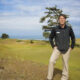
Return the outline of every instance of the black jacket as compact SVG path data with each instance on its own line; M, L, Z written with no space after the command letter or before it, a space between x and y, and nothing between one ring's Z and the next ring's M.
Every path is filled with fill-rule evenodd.
M52 48L54 48L54 46L58 46L56 47L63 53L65 53L68 49L70 47L73 49L75 45L75 37L72 27L65 25L65 27L63 28L60 27L60 25L57 26L52 28L52 30L49 37L50 45L51 43ZM71 40L71 45L70 42L70 38ZM54 42L53 40L54 38ZM55 45L54 43L55 41Z

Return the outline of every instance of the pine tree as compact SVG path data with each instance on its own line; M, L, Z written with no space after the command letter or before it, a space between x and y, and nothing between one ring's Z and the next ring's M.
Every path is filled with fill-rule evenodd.
M53 6L55 7L46 7L46 9L47 11L43 13L47 14L40 19L40 23L42 23L46 21L47 23L47 25L43 25L42 28L43 31L44 29L43 34L43 38L44 36L46 40L49 36L50 32L52 28L53 27L58 25L59 23L58 22L58 18L60 14L63 14L63 11L62 10L57 8L57 6ZM67 18L70 16L65 14L64 14L66 17ZM67 20L66 23L67 24L71 26L68 22Z

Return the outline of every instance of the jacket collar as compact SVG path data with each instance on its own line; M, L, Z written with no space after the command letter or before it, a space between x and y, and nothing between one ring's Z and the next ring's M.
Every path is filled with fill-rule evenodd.
M59 29L66 29L67 25L65 24L64 28L61 28L60 23L58 26Z

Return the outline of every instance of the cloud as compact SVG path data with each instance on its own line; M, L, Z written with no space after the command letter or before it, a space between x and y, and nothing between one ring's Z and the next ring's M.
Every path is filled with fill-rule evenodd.
M68 19L70 22L74 27L75 29L77 25L77 27L76 31L80 25L80 3L79 5L80 1L78 0L66 0L68 1L64 0L0 0L0 31L3 31L5 28L5 32L7 29L9 32L12 31L17 31L21 30L20 31L22 30L24 34L24 30L25 32L28 31L26 32L32 31L36 33L40 31L41 33L42 29L41 24L39 22L40 18L44 15L45 7L50 6L48 7L52 7L56 5L58 6L56 7L63 10L63 13L70 15L70 18ZM74 3L76 4L73 4Z
M19 35L24 36L22 35L26 36L25 35L27 36L32 35L42 35L42 28L39 22L40 17L30 17L26 16L28 17L5 17L7 18L3 17L5 18L0 18L0 34L5 33L7 33L11 35Z
M38 16L44 13L42 13L42 12L44 8L42 7L44 6L38 5L32 5L34 4L30 5L32 4L29 5L29 4L24 1L26 0L11 0L10 2L7 0L1 0L0 4L1 3L2 3L0 11L0 16L12 16L10 15L15 16L35 16L33 15ZM27 2L29 2L28 0Z
M0 18L0 26L4 26L2 28L6 28L7 27L7 28L12 28L13 29L13 28L16 28L16 29L29 29L30 30L30 29L39 29L40 28L40 23L39 22L40 17L10 17L9 19L7 16L6 18L4 17L4 18ZM33 26L33 27L32 26ZM1 28L1 27L0 27Z
M33 6L21 5L16 5L15 8L19 10L32 12L36 11L40 11L41 10L41 6Z
M5 5L12 5L19 4L24 2L24 0L0 0L0 4L1 3Z
M0 17L4 16L2 17L7 16L13 16L17 14L14 12L1 12L0 15Z

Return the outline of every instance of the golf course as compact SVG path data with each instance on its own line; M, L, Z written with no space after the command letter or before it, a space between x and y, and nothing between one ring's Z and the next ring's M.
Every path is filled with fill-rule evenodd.
M0 80L46 80L46 79L48 68L49 59L52 53L52 51L55 49L52 49L50 44L49 41L39 40L27 40L11 39L0 39ZM80 61L79 63L80 59L80 46L74 46L76 47L72 50L71 50L69 62L69 80L80 80ZM62 71L62 66L63 64L62 59L61 57L63 56L60 56L55 65L54 80L60 80ZM76 39L76 44L80 45L80 39Z

